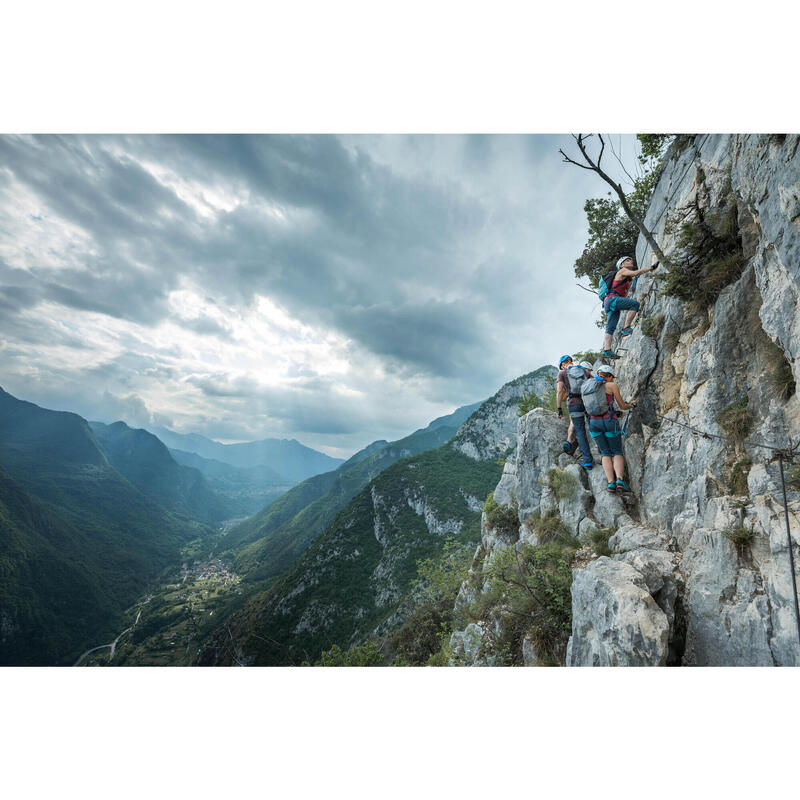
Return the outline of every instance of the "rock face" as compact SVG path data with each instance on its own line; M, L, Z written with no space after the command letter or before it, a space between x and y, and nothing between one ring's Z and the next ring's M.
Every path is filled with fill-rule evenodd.
M600 527L615 529L608 543L611 556L577 553L572 586L572 633L566 654L567 665L800 665L789 554L777 466L767 445L783 447L800 437L800 410L794 386L800 349L800 136L700 136L669 153L645 221L667 255L679 262L680 215L693 206L707 216L730 212L741 253L741 271L706 304L666 296L664 269L641 277L635 294L644 307L617 368L622 395L637 402L624 444L633 497L624 500L607 492L599 464L588 476L558 450L565 428L553 414L537 408L518 421L516 455L508 460L494 495L498 503L518 507L519 530L501 537L483 521L482 543L458 601L474 600L484 588L476 580L498 549L537 543L526 521L536 512L558 511L567 529L586 544ZM579 487L568 500L558 500L543 476L557 466L574 475ZM795 481L789 485L789 519L796 564L800 565L800 495ZM739 433L719 415L738 400L744 426ZM648 265L654 258L641 237L637 249L637 264ZM460 660L482 651L475 643L478 626ZM519 656L520 663L532 663L530 641Z

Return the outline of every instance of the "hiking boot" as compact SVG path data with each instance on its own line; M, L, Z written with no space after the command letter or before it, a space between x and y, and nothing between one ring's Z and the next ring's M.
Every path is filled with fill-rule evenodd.
M631 492L632 490L630 486L622 479L618 478L616 481L616 486L617 490L627 492Z
M577 442L571 443L565 440L562 446L562 450L569 455L573 455L577 446Z
M612 351L602 350L602 355L607 359L617 359L622 357Z
M587 471L587 472L593 468L595 462L591 461L590 462L582 463L580 465L583 469Z
M624 337L632 334L632 327L625 327L620 330L620 335Z
M616 493L616 483L614 482L610 482L607 486L607 490L612 493Z

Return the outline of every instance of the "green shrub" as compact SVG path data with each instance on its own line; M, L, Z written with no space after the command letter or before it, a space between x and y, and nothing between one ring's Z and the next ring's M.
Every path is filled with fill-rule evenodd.
M503 663L517 663L521 657L521 642L525 633L533 633L537 649L545 663L562 661L563 649L571 631L571 589L572 575L569 556L561 546L552 543L533 547L527 544L519 550L509 547L497 553L488 570L488 578L494 600L508 612L503 629L503 639L493 643Z
M580 542L567 528L557 510L551 510L544 513L537 512L526 519L526 525L533 530L540 544L555 543L567 548L576 549L580 548Z
M551 469L546 473L545 484L552 489L556 497L559 501L573 497L578 486L578 482L572 474L561 468L556 467Z
M766 378L776 396L782 400L787 400L795 393L796 387L791 365L781 347L770 340L766 356L767 366Z
M428 558L417 561L417 578L412 585L412 594L424 602L452 607L462 582L466 579L473 557L474 547L449 539L444 543L441 554L437 559Z
M719 207L708 210L701 207L697 197L690 206L678 210L669 218L668 227L679 231L675 250L671 259L672 263L665 277L663 292L667 295L675 297L689 304L696 310L701 311L713 305L722 290L741 276L745 263L738 227L738 210L729 177L719 199Z
M598 556L610 556L612 553L608 543L610 538L616 531L612 528L608 528L600 527L590 535L590 539L594 549Z
M558 407L557 399L556 380L556 376L552 374L547 374L545 377L547 388L543 397L542 398L544 408L551 411L556 412Z
M494 492L490 491L483 505L482 511L488 514L499 506L498 505L494 498Z
M601 351L586 350L588 351L579 351L574 353L573 358L576 364L582 361L586 361L593 364L600 360L601 360Z
M664 314L661 313L653 317L647 317L642 323L642 330L645 335L656 340L660 334L664 324Z
M748 400L745 395L724 408L716 415L715 420L723 430L727 436L735 440L744 440L750 432L752 428L754 420L748 405Z
M342 651L339 645L334 644L330 650L321 653L321 659L315 662L315 666L381 666L384 660L384 656L380 651L377 643L371 640L362 645L352 647L346 651Z
M498 505L492 496L492 501L494 505L490 510L486 511L488 526L502 535L513 536L517 534L519 529L519 524L518 507L516 503L510 506L506 505Z
M528 392L524 392L521 398L517 399L518 412L518 416L523 416L533 409L545 406L541 398L535 393L535 392L532 391Z
M449 666L452 653L449 643L449 641L442 644L441 648L430 656L427 662L427 666L436 667Z
M418 607L394 635L391 640L391 644L399 660L394 661L396 665L424 666L431 656L441 649L442 641L442 635L448 633L448 628L444 610L431 605L424 605Z
M750 546L755 537L755 533L754 528L748 528L743 525L738 525L724 531L724 535L734 544L740 557L745 552L746 548Z
M785 476L786 484L788 488L796 491L800 491L800 465L798 465L789 470Z
M748 493L748 484L747 480L750 469L752 465L752 461L748 456L735 463L731 471L729 482L729 490L732 495L743 495Z

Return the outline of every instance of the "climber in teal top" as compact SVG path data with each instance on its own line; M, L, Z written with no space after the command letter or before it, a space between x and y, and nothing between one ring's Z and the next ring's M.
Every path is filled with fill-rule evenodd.
M622 448L622 432L617 420L618 410L628 410L634 408L635 404L626 403L622 398L619 387L614 381L614 369L608 365L603 365L598 368L596 377L585 382L581 389L581 394L589 421L590 435L595 442L602 455L602 465L608 481L607 489L611 492L619 491L631 491L624 479L625 464Z
M609 289L603 300L604 307L607 317L602 353L605 358L614 359L620 357L611 350L613 336L620 318L621 311L627 311L625 323L619 334L623 336L631 335L633 319L640 307L640 302L626 296L634 280L638 275L652 271L658 266L658 262L649 268L635 269L632 257L622 257L617 261L615 273L604 276L603 281L610 280Z

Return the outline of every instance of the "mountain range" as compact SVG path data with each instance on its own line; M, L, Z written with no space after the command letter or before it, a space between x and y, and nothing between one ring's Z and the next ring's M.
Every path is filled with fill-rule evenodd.
M420 559L439 559L446 543L473 550L479 542L482 503L502 474L502 457L516 438L518 402L527 391L544 395L557 371L552 367L544 367L507 383L490 400L461 409L403 440L384 446L339 474L326 494L286 519L280 518L283 505L303 484L231 532L227 554L235 570L256 586L247 600L230 609L223 626L210 636L198 657L198 664L286 665L315 662L322 651L335 645L345 649L371 638L385 639L402 625L414 605L412 596ZM302 553L296 549L299 542L306 542ZM295 508L303 503L297 495Z
M333 458L310 448L293 439L267 439L243 443L223 444L198 434L180 434L163 427L154 427L151 432L171 449L194 453L206 459L216 460L239 468L268 467L275 471L275 485L298 482L316 474L332 470L343 463L343 459Z

